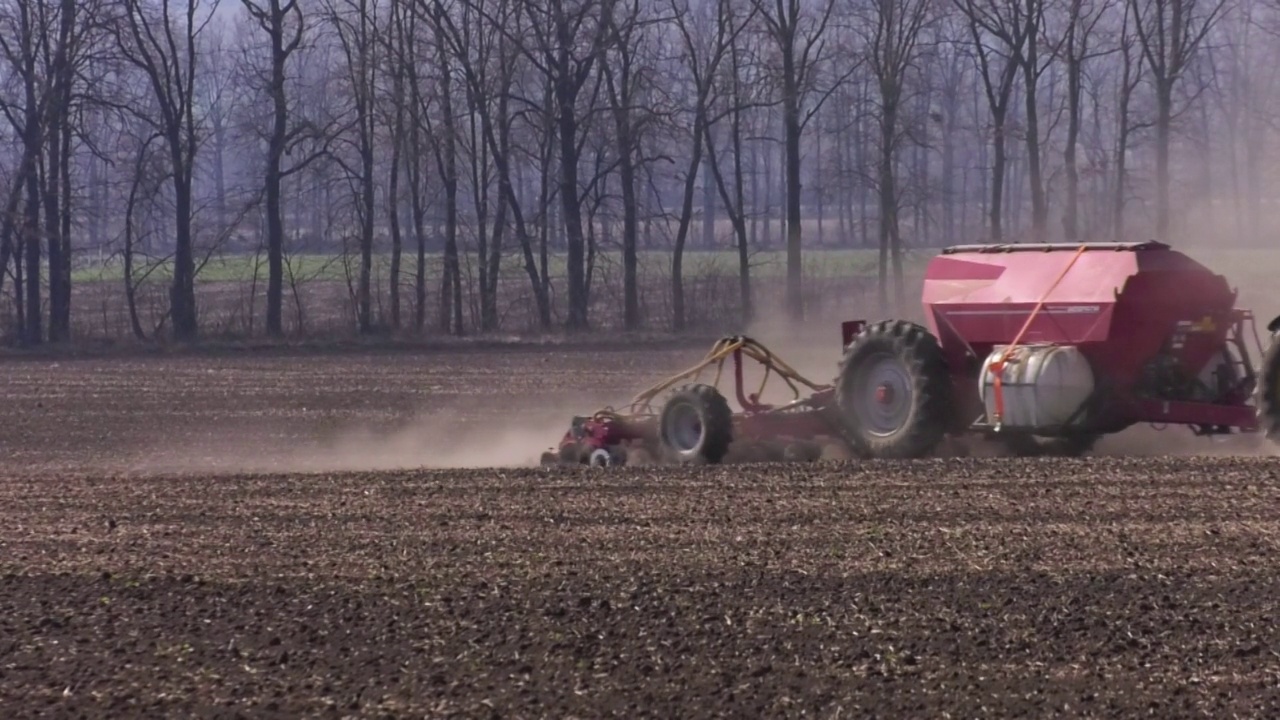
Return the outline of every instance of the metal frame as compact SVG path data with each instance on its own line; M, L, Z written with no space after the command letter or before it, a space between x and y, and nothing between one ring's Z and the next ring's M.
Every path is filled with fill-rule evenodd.
M951 246L942 249L940 254L947 255L965 253L993 253L1074 251L1081 248L1081 243L1000 243L998 244L967 244ZM1139 242L1108 242L1084 243L1085 251L1113 251L1118 252L1148 250L1166 250L1172 246L1152 240Z
M726 336L716 341L705 357L695 365L638 393L623 411L607 407L587 416L575 417L559 445L560 453L575 446L589 454L592 450L632 442L658 442L660 409L655 407L655 401L660 394L687 380L698 381L708 369L715 367L715 375L709 384L719 389L726 362L732 360L733 397L741 409L733 415L735 436L756 440L811 439L823 436L839 436L830 411L834 405L835 390L833 385L809 380L755 339L745 336ZM769 382L775 376L789 387L793 399L780 405L762 403L761 398ZM747 360L752 360L766 369L758 389L751 393L746 386L745 369ZM849 342L866 324L859 321L843 323L842 329Z

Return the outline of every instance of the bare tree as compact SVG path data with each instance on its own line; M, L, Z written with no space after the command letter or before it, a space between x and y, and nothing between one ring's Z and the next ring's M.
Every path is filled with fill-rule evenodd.
M386 73L391 79L389 150L391 157L388 169L387 194L387 215L391 239L391 253L388 284L390 293L390 325L398 330L401 323L400 283L402 260L402 237L400 205L401 198L400 183L402 172L402 160L407 142L407 116L409 99L405 56L403 43L413 41L406 33L406 18L411 12L404 0L390 0L389 24L383 35L387 51L385 56L387 64Z
M1155 127L1156 131L1156 236L1162 240L1168 240L1170 227L1170 140L1173 121L1185 108L1174 111L1175 88L1193 60L1202 43L1222 13L1226 0L1127 0L1129 10L1135 21L1133 27L1155 91L1156 107ZM1198 89L1192 96L1199 96Z
M0 272L6 270L11 257L14 262L14 303L18 324L18 337L21 342L34 345L43 341L41 277L41 172L50 122L50 108L61 104L55 86L65 73L59 71L51 72L39 62L42 54L49 59L48 47L53 24L44 3L31 0L16 0L11 12L0 16L0 49L9 65L9 78L21 84L21 100L5 99L0 106L21 146L21 156L13 175L13 188L10 194L0 242ZM20 226L16 219L20 203L22 207ZM56 240L50 250L56 253L60 244ZM61 43L57 52L64 53L66 46Z
M423 91L421 74L418 69L422 43L418 30L421 13L417 4L403 14L400 29L402 35L399 39L400 61L404 63L408 96L408 117L407 158L410 195L410 211L416 250L414 297L415 313L414 326L419 332L425 328L427 291L426 264L426 233L425 226L427 183L424 170L427 140L423 137L428 131L426 127L430 101Z
M265 167L265 188L268 267L268 279L266 301L266 332L274 337L283 335L284 242L285 236L282 200L282 184L287 177L304 169L309 163L322 156L320 152L312 152L286 168L285 158L293 154L294 149L316 135L314 125L291 119L287 70L290 60L303 42L306 25L299 0L241 0L242 5L259 28L269 38L269 69L259 74L271 103L270 127L267 137L267 151Z
M602 63L614 123L623 209L623 271L624 327L630 331L640 325L637 271L637 249L639 225L637 203L637 178L642 136L647 121L652 119L652 113L645 113L638 102L647 80L644 68L637 67L645 22L642 17L640 0L624 0L626 6L620 11L611 4L605 20L611 35L606 62Z
M1212 226L1224 203L1235 210L1237 236L1261 235L1270 224L1268 162L1276 147L1276 0L663 0L235 0L231 23L212 0L2 0L0 18L0 303L18 342L59 340L71 334L71 269L91 247L127 262L126 283L112 282L125 333L190 339L247 311L196 296L195 280L215 252L246 253L253 264L245 332L281 336L295 324L284 295L292 291L299 333L320 330L314 312L303 327L304 282L329 280L294 263L293 253L340 254L355 324L363 334L386 325L439 333L492 332L511 322L587 330L599 297L620 306L598 322L636 328L659 321L683 331L696 320L689 250L716 245L715 227L730 226L736 265L737 303L746 322L771 284L752 277L757 253L785 247L787 314L803 318L802 223L819 228L809 243L879 246L880 303L887 308L905 300L906 249L966 236L1091 239L1100 232L1126 233L1153 219L1166 240L1185 222ZM244 224L227 206L261 192L261 218ZM662 251L661 277L646 277L645 251ZM266 288L265 322L254 323L260 286Z
M43 195L48 256L49 300L49 340L54 342L69 339L71 331L71 263L70 228L72 198L71 189L71 166L72 138L75 130L72 114L76 85L77 64L83 61L79 49L85 31L78 21L79 5L73 0L59 0L56 43L51 50L49 42L44 42L45 73L49 80L51 98L47 104L46 153Z
M965 176L965 169L958 166L958 157L963 157L968 149L962 143L964 110L966 93L974 88L970 85L970 52L962 43L949 41L954 28L943 17L941 22L935 24L933 41L935 48L929 75L938 82L937 93L939 111L931 115L930 120L940 125L941 139L941 171L940 186L935 187L935 196L942 204L943 235L947 244L954 242L967 200L965 183L959 180Z
M1200 103L1202 108L1216 109L1226 124L1226 141L1229 145L1228 168L1236 218L1236 233L1253 244L1266 241L1262 216L1262 196L1270 190L1265 167L1271 153L1280 74L1274 42L1259 42L1258 38L1274 34L1276 20L1275 5L1271 0L1241 0L1233 4L1230 19L1225 15L1212 34L1224 40L1219 48L1216 41L1207 43L1205 58L1217 102ZM1205 128L1210 134L1217 128Z
M706 130L706 147L709 163L719 196L734 229L738 263L738 277L740 312L744 325L754 317L754 306L750 270L750 240L746 219L747 212L744 179L744 115L753 107L767 104L766 90L753 83L748 75L759 69L750 66L746 50L742 45L741 31L751 23L752 12L744 12L739 19L729 0L720 0L717 5L717 26L728 26L731 30L726 38L729 63L727 72L722 73L722 81L729 85L727 114L729 118L729 151L732 157L732 183L727 181L720 160L720 154L710 126Z
M980 77L992 122L992 144L994 157L992 166L989 213L989 229L991 242L1001 242L1002 236L1004 186L1007 169L1006 128L1010 100L1020 64L1020 59L1027 37L1028 24L1021 3L1003 0L953 0L966 19L974 49Z
M1132 120L1131 107L1134 93L1141 80L1141 74L1137 65L1141 64L1130 15L1126 10L1122 25L1119 49L1121 56L1121 70L1117 92L1117 117L1115 183L1113 202L1112 228L1115 240L1122 241L1125 235L1125 216L1128 188L1128 157L1132 136L1147 125Z
M451 54L442 66L456 71L463 80L465 107L457 116L460 127L453 131L459 149L466 155L473 214L471 235L475 238L479 292L479 317L481 331L492 331L498 328L498 292L503 246L513 197L502 187L503 165L509 161L510 150L492 142L494 114L507 117L510 85L501 81L512 76L509 68L493 68L507 48L502 33L482 16L493 4L481 0L453 6L452 12L437 11L437 41L442 52ZM443 102L452 114L452 98L442 98ZM495 76L500 81L496 84L489 79Z
M1088 60L1105 55L1110 50L1096 51L1092 43L1095 28L1107 14L1108 3L1091 0L1068 0L1067 30L1063 43L1063 54L1066 64L1067 81L1068 127L1063 153L1066 178L1066 194L1063 222L1065 240L1075 242L1080 236L1079 173L1077 154L1082 117L1083 90L1082 86L1085 64Z
M165 176L164 164L152 149L153 143L161 139L161 134L153 132L138 143L133 164L133 170L125 205L122 256L123 264L122 275L128 315L131 329L136 340L145 341L147 336L140 322L137 301L136 248L139 222L135 220L139 213L139 206L146 204L146 198L153 197L163 183Z
M787 238L787 311L792 320L801 320L804 314L802 288L801 227L802 211L801 160L801 141L803 130L831 91L827 90L819 101L806 110L807 99L816 86L819 69L824 61L828 27L836 5L835 0L815 0L816 6L803 0L750 0L758 12L779 53L785 159ZM851 67L846 76L854 71Z
M358 238L360 257L356 295L357 322L360 333L367 334L373 330L371 280L376 207L374 166L376 157L375 137L376 125L374 106L378 62L375 35L377 29L376 0L325 0L327 18L335 30L344 60L348 88L352 105L350 123L355 136L346 138L346 144L353 148L356 158L354 163L344 159L341 154L335 155L353 182L359 228Z
M464 332L461 273L458 250L458 215L459 183L457 138L459 121L454 111L453 70L452 58L445 35L449 13L443 0L432 0L429 15L434 32L439 76L438 98L441 110L441 126L432 130L433 145L437 166L445 192L445 246L444 269L440 298L440 325L442 330L458 335Z
M537 117L545 116L542 105L518 96L514 79L521 66L521 46L512 39L510 29L519 25L521 11L514 0L469 0L462 15L461 28L447 13L440 16L444 23L445 36L465 78L469 109L479 121L482 141L490 156L496 171L500 194L498 215L504 219L509 211L516 236L519 241L526 273L530 280L539 323L545 329L550 328L552 321L546 265L539 267L524 202L517 189L516 158L512 137L514 118L511 108L513 101L525 105L524 111ZM490 299L481 319L485 329L496 329L496 288L499 271L499 255L495 252L490 254L486 275L491 278ZM495 246L505 223L499 222L494 229Z
M122 17L117 21L116 36L122 57L144 74L157 102L158 115L140 118L151 123L164 140L168 150L175 207L173 275L170 293L170 312L175 338L182 340L195 339L198 330L194 283L195 277L192 182L199 142L194 93L199 63L198 40L219 4L214 0L206 11L199 0L184 0L180 5L163 0L152 3L142 0L123 0ZM174 18L175 5L182 15Z
M1032 213L1032 239L1039 242L1045 241L1048 230L1048 207L1043 166L1042 141L1039 121L1038 90L1041 77L1056 58L1060 40L1055 40L1042 57L1040 50L1041 39L1045 32L1045 0L1018 0L1022 3L1023 45L1017 56L1023 77L1023 92L1025 112L1025 136L1028 170L1028 182L1031 195Z
M604 56L610 40L608 10L615 0L548 0L544 3L523 3L531 42L523 46L527 58L541 73L548 84L554 109L556 153L559 164L559 195L567 248L568 302L567 327L571 330L587 329L589 300L587 284L580 159L582 152L584 121L592 115L581 106L583 90L597 74L595 66Z
M917 61L918 45L923 27L930 18L931 0L874 0L864 21L868 62L879 90L879 105L877 115L880 143L877 179L880 201L878 284L881 310L888 310L888 261L892 258L897 307L905 307L905 288L899 220L899 199L895 166L904 135L900 120L909 72Z
M672 259L672 290L673 328L678 331L683 329L687 320L683 282L683 257L690 226L699 168L702 162L703 152L709 143L709 128L720 118L710 115L715 101L716 83L719 67L731 51L737 38L747 26L747 22L754 13L737 18L730 0L717 0L715 17L711 18L695 9L687 0L670 0L683 45L693 98L689 110L692 122L689 157L683 180L682 201ZM709 20L714 20L714 28L709 27Z

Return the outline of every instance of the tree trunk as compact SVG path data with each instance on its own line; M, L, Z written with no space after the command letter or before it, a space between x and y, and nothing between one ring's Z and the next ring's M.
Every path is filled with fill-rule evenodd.
M131 328L134 336L139 341L147 341L139 319L136 298L136 288L133 277L134 229L134 215L143 174L149 141L140 146L136 160L125 211L125 231L123 253L123 271L124 287Z
M817 190L811 194L810 201L816 204L816 245L820 248L825 246L824 216L825 212L823 181L820 175L823 155L822 140L823 135L820 123L818 131L813 136L816 156L819 160L812 172Z
M1042 242L1046 240L1048 223L1048 212L1042 168L1038 119L1037 90L1038 79L1036 29L1033 20L1028 19L1029 27L1026 40L1027 52L1023 62L1025 112L1028 173L1032 207L1032 238L1034 242Z
M801 174L801 126L798 90L791 82L784 89L784 125L786 160L787 272L787 315L795 322L802 321L804 316L801 241L801 199L802 195Z
M424 227L425 205L423 199L423 192L421 175L420 146L417 127L412 130L412 141L413 153L410 159L411 209L416 247L415 286L415 327L420 333L425 327L427 289L426 284L426 232Z
M692 146L684 182L681 210L672 255L672 323L674 332L684 331L687 322L682 274L683 270L683 255L691 223L699 169L701 162L705 137L705 111L700 105L695 111Z
M439 162L445 193L445 238L444 269L440 293L439 324L442 331L460 336L464 334L461 279L458 245L458 203L459 187L457 165L456 118L454 113L451 76L452 70L437 19L437 34L439 44L440 78L440 100L442 112L441 143Z
M25 317L23 339L26 344L34 345L43 342L42 313L41 274L40 270L41 254L40 231L39 227L40 197L38 172L33 171L27 176L26 199L23 227L23 245L25 252L26 269L24 274L25 280Z
M462 311L461 274L457 239L458 231L458 183L456 167L455 146L450 128L453 122L447 120L444 132L446 136L443 183L445 190L445 237L444 270L441 288L439 324L442 332L463 335Z
M49 179L46 191L46 223L49 247L50 312L49 327L50 340L56 342L70 339L71 297L71 270L70 243L72 195L70 177L73 128L70 116L74 74L69 47L76 19L76 3L72 0L61 0L58 47L51 72L56 75L48 141L50 152L48 167Z
M360 190L360 261L358 283L358 313L359 333L368 335L373 330L371 281L372 269L372 256L375 226L375 183L374 172L375 156L373 132L371 125L371 108L365 106L361 113L360 123L361 131L360 149L361 165Z
M400 283L402 252L402 237L400 221L400 180L404 130L404 82L402 72L396 69L393 83L395 108L391 142L391 154L387 195L387 207L389 228L391 239L391 249L389 286L390 300L390 323L393 328L399 329L401 325L400 309Z
M34 172L34 161L28 152L24 151L24 157L14 175L14 182L0 222L0 291L2 291L4 278L8 270L10 261L14 262L15 292L15 318L18 328L20 340L24 317L21 300L24 289L21 280L21 269L23 246L20 239L16 244L13 238L17 229L18 210L25 194L27 173Z
M730 54L733 65L734 108L730 116L731 121L730 138L734 170L733 196L731 200L714 154L714 147L709 145L708 150L722 200L730 215L737 241L738 267L741 321L745 327L754 317L749 257L748 236L745 218L746 212L743 176L742 110L739 61L737 52Z
M955 129L957 110L953 92L950 88L945 96L944 122L942 132L942 196L944 220L944 244L949 245L954 244L956 235L955 146ZM961 197L962 204L966 198Z
M554 152L554 134L548 132L541 153L539 196L539 206L541 221L539 229L538 270L541 287L545 297L551 298L549 266L550 229L554 223L554 209L551 200L552 185L551 168L551 159ZM551 317L549 313L542 328L549 329ZM547 117L552 116L548 112Z
M1077 148L1081 117L1081 61L1076 48L1076 35L1080 0L1074 0L1072 4L1074 17L1065 42L1068 50L1067 62L1068 88L1068 124L1066 142L1064 150L1064 160L1066 179L1066 198L1063 218L1064 234L1067 242L1076 242L1079 237L1079 180L1077 162Z
M1129 113L1133 90L1140 75L1132 72L1132 59L1126 46L1122 54L1121 92L1118 111L1119 121L1118 139L1116 151L1116 176L1113 203L1113 230L1115 242L1123 242L1125 238L1125 212L1126 206L1128 141L1132 130Z
M61 277L56 315L53 322L59 327L59 338L66 339L71 338L72 286L71 239L72 227L72 188L71 175L72 143L74 129L70 122L62 122L61 127L61 167L60 176L62 187L62 195L59 240L61 247L57 272ZM66 6L71 3L64 2L64 13Z
M585 246L579 197L579 185L578 122L576 104L577 92L568 68L567 48L562 48L562 71L556 82L557 121L560 165L560 193L562 217L567 245L568 279L568 314L567 327L571 330L585 330L588 326L588 301L585 273Z
M404 70L408 75L408 84L410 116L409 121L409 138L408 179L410 186L410 212L416 250L414 297L415 305L414 327L419 333L425 329L427 289L426 266L426 234L424 223L426 209L424 197L425 193L422 164L423 160L422 135L423 127L421 86L417 70L416 35L417 12L409 12L404 40L407 59Z
M715 245L716 236L715 225L717 219L716 192L711 169L705 161L701 167L702 197L702 244L704 249L711 250Z
M65 314L61 306L64 297L62 268L63 260L62 252L60 199L61 183L60 176L63 166L61 153L62 149L61 122L54 118L49 129L48 154L45 166L45 183L43 191L48 267L49 293L49 319L48 334L50 343L66 340L70 330L61 323ZM61 198L66 202L70 198Z
M990 203L988 211L989 217L991 242L998 243L1003 239L1003 203L1005 188L1005 180L1007 159L1006 154L1004 117L1002 115L995 120L993 147L993 164Z
M1156 239L1162 242L1170 242L1170 189L1169 160L1172 106L1172 81L1156 82L1157 118L1156 116Z
M636 171L631 143L629 122L620 124L620 146L623 150L620 167L620 174L623 211L624 327L628 330L635 330L641 325L638 296L638 270L637 243L639 228L636 191ZM626 134L621 134L621 125L627 125Z
M898 219L896 189L896 180L894 174L894 152L899 91L895 84L882 83L881 92L883 111L880 130L879 185L880 206L878 274L878 300L881 313L886 315L890 313L888 290L888 262L892 253L894 261L895 276L900 274L900 260L897 245Z
M487 260L488 264L484 272L488 279L486 286L482 289L481 306L481 327L486 331L496 331L499 327L498 299L497 295L502 253L502 245L508 221L507 216L510 206L508 193L500 192L498 196L491 238L491 243Z
M271 41L272 63L269 90L272 103L272 129L269 137L265 185L268 264L268 278L266 298L266 333L274 338L283 336L283 303L284 271L283 264L284 232L282 212L282 165L287 137L287 107L285 69L288 53L284 38L284 11L277 1L273 0L270 7L259 20L268 31Z
M174 270L170 294L171 313L175 338L181 341L188 341L197 338L198 327L194 290L194 265L192 221L192 196L190 179L185 169L177 173L174 181L176 200L175 204L177 225L175 236ZM177 167L189 167L178 161Z
M638 298L638 264L637 251L639 228L636 183L638 153L636 121L633 116L634 90L632 34L639 9L639 0L632 0L632 6L624 23L618 26L611 9L606 11L615 38L613 43L617 56L616 61L603 63L602 68L614 123L623 215L623 322L625 330L635 330L641 325Z
M265 188L268 262L268 278L266 302L266 333L273 337L283 337L283 258L284 232L282 214L282 183L281 164L284 151L287 115L284 94L284 70L282 63L273 63L272 91L273 101L273 130L268 142L268 151Z
M526 273L530 280L540 323L544 330L552 325L549 295L546 279L545 253L541 275L534 254L533 242L518 194L510 165L511 151L507 94L502 94L498 100L497 137L494 131L495 122L482 104L478 106L485 141L493 156L500 186L499 227L495 232L494 251L489 258L490 266L489 275L495 279L493 303L494 311L493 323L496 329L496 280L500 266L499 253L501 236L500 232L505 223L508 210L512 213L517 236L521 246ZM544 163L543 177L545 190L546 182L546 172ZM543 201L543 213L547 205L544 192ZM473 86L471 91L479 93L479 87ZM545 233L543 247L545 251Z
M41 311L40 263L41 259L39 222L40 204L39 171L43 130L41 114L37 104L35 50L32 46L34 30L28 26L23 28L22 37L25 65L23 76L25 103L23 137L24 154L31 159L30 169L25 176L25 203L20 241L26 266L17 283L18 300L23 301L18 312L22 327L21 338L25 344L39 344L43 339ZM25 25L31 21L25 4L19 8Z

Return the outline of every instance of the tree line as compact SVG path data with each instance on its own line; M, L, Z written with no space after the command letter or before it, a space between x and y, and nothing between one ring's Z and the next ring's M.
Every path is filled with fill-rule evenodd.
M499 329L503 289L520 284L542 328L589 329L602 263L619 262L619 326L683 328L688 320L686 263L692 250L718 249L734 260L737 312L749 319L757 308L753 253L776 247L785 256L784 303L789 318L804 318L802 258L809 247L877 250L876 281L881 305L905 302L904 257L911 250L958 242L1031 242L1185 238L1194 227L1228 228L1242 244L1266 242L1268 176L1264 159L1273 131L1278 8L1267 0L870 0L0 0L2 147L0 151L0 294L8 293L10 337L26 344L70 338L74 269L107 261L119 265L133 334L191 340L200 334L197 279L211 257L238 253L266 257L262 332L286 335L291 257L338 252L352 263L348 284L354 327L363 334L389 328L461 334ZM137 308L137 291L155 273L164 274L168 299L159 327L144 327ZM661 287L649 288L639 269L645 253L662 256ZM646 291L665 294L668 317L651 317L641 300ZM387 257L385 290L375 279Z

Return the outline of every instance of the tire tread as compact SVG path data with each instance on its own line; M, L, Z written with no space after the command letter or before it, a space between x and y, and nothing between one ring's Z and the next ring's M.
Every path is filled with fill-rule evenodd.
M946 435L951 419L952 380L940 345L932 333L919 324L898 320L884 320L869 326L850 343L841 361L837 383L837 401L848 442L861 453L873 457L902 458L924 458L933 451ZM885 438L871 436L860 431L853 408L847 407L848 383L852 381L856 366L867 353L875 350L886 351L901 359L913 378L914 410L906 428L895 435Z

